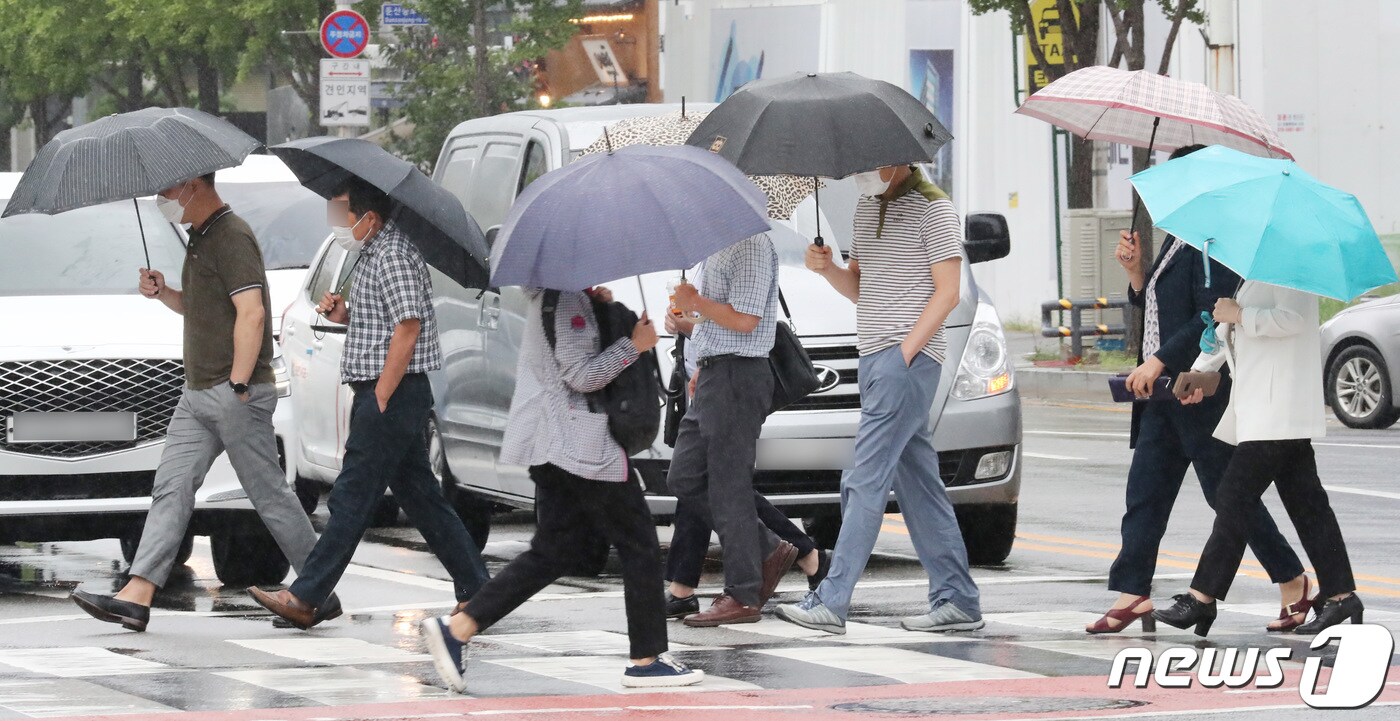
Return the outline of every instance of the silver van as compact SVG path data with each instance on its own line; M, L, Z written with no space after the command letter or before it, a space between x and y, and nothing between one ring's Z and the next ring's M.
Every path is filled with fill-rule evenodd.
M792 323L826 382L817 393L768 419L759 444L756 487L793 518L801 518L818 543L833 546L840 526L840 477L851 456L859 414L854 306L803 266L803 254L816 230L814 201L808 197L790 222L775 223L771 234L782 264L780 283L793 314ZM464 521L479 542L487 537L493 506L532 508L534 487L523 468L500 464L497 456L508 417L527 304L518 288L464 288L435 273L436 306L445 362L443 370L431 375L437 405L427 431L432 458ZM971 558L977 563L998 563L1008 556L1014 537L1021 468L1021 408L999 319L989 299L965 269L962 302L948 320L949 362L930 414L937 422L935 441L940 457L938 472L955 501ZM512 113L462 122L449 134L433 177L457 196L492 239L518 193L533 180L576 159L611 124L631 116L672 112L680 106L639 104ZM651 449L634 457L634 467L646 487L653 512L663 521L674 512L675 500L665 488L671 450L658 439ZM852 181L836 181L822 191L822 235L836 247L847 247L856 194ZM675 274L656 274L609 283L616 299L658 318L666 305L666 282ZM1003 257L1009 250L1005 220L993 214L969 217L967 254L971 263ZM352 265L333 245L322 252L334 267L313 269L310 291L319 291ZM310 430L307 415L342 416L342 412L297 414L303 432L342 440L336 429ZM286 317L292 325L314 316L310 292ZM665 376L670 377L672 340L664 337L658 347ZM328 337L314 364L330 373L333 359L324 352L335 341ZM295 392L294 400L316 403L313 393ZM298 329L289 334L288 344L312 333ZM349 407L331 399L322 409ZM289 345L285 352L293 360L301 354Z

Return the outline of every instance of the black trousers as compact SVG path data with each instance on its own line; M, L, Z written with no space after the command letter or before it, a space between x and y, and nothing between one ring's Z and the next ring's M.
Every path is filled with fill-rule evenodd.
M1142 596L1150 594L1161 542L1188 467L1193 467L1206 501L1211 508L1216 508L1220 484L1234 452L1234 447L1210 436L1210 429L1196 426L1200 419L1191 414L1189 408L1166 402L1150 402L1141 411L1140 429L1126 485L1126 506L1121 525L1121 548L1110 570L1108 587L1114 591ZM1284 583L1303 573L1302 564L1263 504L1256 504L1250 514L1248 545L1273 582Z
M666 580L682 584L693 588L699 585L712 531L702 511L688 501L678 501L666 566ZM762 494L754 492L754 503L760 522L780 538L798 547L798 558L803 558L817 548L811 538L781 511L772 505Z
M1317 573L1320 594L1324 598L1355 590L1355 582L1340 528L1318 475L1313 448L1308 439L1243 442L1237 447L1219 487L1216 498L1216 519L1192 583L1192 588L1217 599L1224 599L1236 574L1264 492L1271 483L1276 484L1281 499L1299 535L1305 550Z
M610 482L585 479L551 465L532 466L528 472L536 487L537 528L529 550L515 559L476 593L466 611L484 631L537 593L577 566L581 556L592 544L594 533L601 533L610 545L617 548L621 562L625 605L632 658L654 657L668 650L659 546L652 517L639 484L632 478L625 482Z
M428 458L425 431L433 401L430 383L424 374L407 374L381 413L372 382L354 384L355 392L343 465L327 502L330 520L289 591L312 607L319 607L328 597L343 574L370 523L374 509L387 488L453 579L457 601L470 599L489 577L478 548L443 495Z

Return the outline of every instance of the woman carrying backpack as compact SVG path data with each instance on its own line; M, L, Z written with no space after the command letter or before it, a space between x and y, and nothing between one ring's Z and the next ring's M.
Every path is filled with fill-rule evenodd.
M666 687L699 684L704 674L668 657L660 553L652 517L636 477L629 471L627 454L610 432L607 413L591 410L588 396L605 388L658 343L655 328L644 314L629 334L602 348L595 303L605 303L611 296L602 288L587 292L532 291L517 372L517 381L501 453L501 463L529 466L530 477L536 485L537 530L529 550L510 563L452 616L424 620L422 627L437 670L452 691L464 692L469 639L485 630L576 566L597 532L619 551L632 662L622 676L623 687Z

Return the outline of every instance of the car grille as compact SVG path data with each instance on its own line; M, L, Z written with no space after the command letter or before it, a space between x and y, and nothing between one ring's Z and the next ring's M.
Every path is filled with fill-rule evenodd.
M137 436L134 441L37 443L10 444L6 435L0 435L0 450L29 455L66 458L78 458L123 450L163 438L184 384L183 363L177 359L91 359L0 362L0 417L18 412L135 412L137 419Z
M0 501L38 501L123 498L135 498L151 496L153 487L154 473L147 471L73 475L0 475Z
M859 363L859 353L855 345L843 345L839 346L813 346L806 349L814 365L829 367L838 373L840 380L838 385L828 390L811 394L786 408L781 412L793 412L827 410L858 410L860 406L858 369Z

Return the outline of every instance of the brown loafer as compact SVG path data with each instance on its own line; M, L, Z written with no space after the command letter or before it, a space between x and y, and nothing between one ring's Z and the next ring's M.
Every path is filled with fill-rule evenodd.
M784 575L791 569L797 560L798 550L793 544L781 540L778 545L763 563L762 568L762 584L760 596L760 608L771 598Z
M314 626L322 619L318 619L314 608L300 600L288 590L282 590L275 593L269 593L257 587L249 587L247 590L254 600L271 612L300 630L306 630Z
M743 605L731 596L727 594L720 594L708 609L700 613L686 617L682 622L686 625L692 627L713 627L727 624L750 623L758 622L761 617L761 608Z

